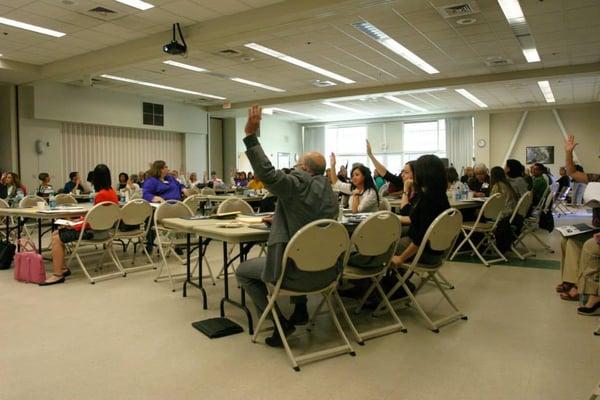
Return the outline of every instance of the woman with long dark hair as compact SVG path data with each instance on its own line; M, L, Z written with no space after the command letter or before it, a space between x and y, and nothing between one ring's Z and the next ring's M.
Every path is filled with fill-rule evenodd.
M354 166L351 172L350 183L345 183L340 181L334 171L336 170L336 158L333 152L330 157L330 178L333 188L339 190L340 192L350 196L349 203L352 213L375 212L379 210L379 196L370 169L361 164Z
M518 196L516 192L510 184L506 176L503 168L496 166L490 172L491 195L498 193L504 194L505 200L505 206L502 213L501 218L510 217L518 200Z
M64 228L54 232L52 236L52 255L53 273L45 282L38 284L41 286L47 286L65 282L65 278L72 274L65 264L65 243L73 242L78 240L83 227L81 223L70 228ZM102 202L107 201L118 204L119 200L115 192L111 186L111 176L109 168L104 164L98 164L93 171L93 184L96 194L93 204L98 204ZM94 231L86 229L83 238L87 240L91 239L96 235ZM80 221L83 222L83 216Z
M531 189L530 185L524 176L525 174L525 167L521 163L521 162L515 159L508 159L505 166L504 170L508 181L511 186L516 193L519 198L524 194Z
M411 259L416 254L428 228L438 215L450 207L446 193L447 185L446 169L441 160L436 155L424 155L417 160L415 166L414 186L417 193L413 202L413 206L409 217L411 222L407 235L402 237L397 249L397 255L393 257L392 264L399 266ZM441 261L443 253L426 247L419 262L426 264L436 264Z

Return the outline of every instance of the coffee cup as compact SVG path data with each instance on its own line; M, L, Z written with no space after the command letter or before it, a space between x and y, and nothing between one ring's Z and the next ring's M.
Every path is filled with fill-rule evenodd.
M40 202L37 202L37 209L39 210L43 210L45 209L47 205L46 202L42 201L38 201Z
M76 189L75 192L76 195L80 195L81 194L81 190L80 189Z

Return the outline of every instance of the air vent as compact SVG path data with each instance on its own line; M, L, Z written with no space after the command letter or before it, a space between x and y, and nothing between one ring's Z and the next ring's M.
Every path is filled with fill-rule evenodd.
M514 64L513 63L512 59L508 59L501 57L497 56L495 57L490 57L486 58L485 64L489 67L505 66Z
M436 7L437 11L446 19L450 18L461 17L467 16L475 14L479 12L479 8L475 1L466 1L468 2L459 3L438 7Z
M329 87L337 85L335 84L337 83L327 80L318 80L318 79L311 82L313 86L321 88Z
M104 7L98 6L87 11L83 14L104 21L109 21L117 19L123 17L119 13L113 10Z

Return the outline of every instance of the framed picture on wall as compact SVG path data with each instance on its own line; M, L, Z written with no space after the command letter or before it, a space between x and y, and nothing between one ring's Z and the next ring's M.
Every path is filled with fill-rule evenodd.
M526 163L529 164L539 163L546 164L554 164L554 146L527 146L526 149Z
M278 152L277 155L277 168L279 169L286 168L290 168L290 153Z

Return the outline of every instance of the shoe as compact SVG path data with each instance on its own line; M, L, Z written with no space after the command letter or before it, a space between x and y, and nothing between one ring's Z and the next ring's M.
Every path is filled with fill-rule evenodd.
M574 284L566 282L564 282L556 286L556 292L560 293L567 292L574 286Z
M600 302L599 302L594 305L595 306L587 307L583 306L578 308L577 310L578 314L590 316L596 315L600 315Z
M309 316L307 310L306 305L302 304L303 305L296 304L296 305L292 314L289 319L289 323L295 326L304 325L308 323Z
M71 275L72 274L70 269L67 268L66 270L63 270L62 275L63 277L67 277Z
M44 282L37 284L40 286L48 286L63 283L65 282L65 278L63 275L61 278L55 281L49 282Z
M272 336L266 338L265 341L266 344L271 347L283 347L283 343L279 333L278 329L275 328ZM281 324L286 338L290 335L295 331L295 326L291 324L287 323L288 324Z

